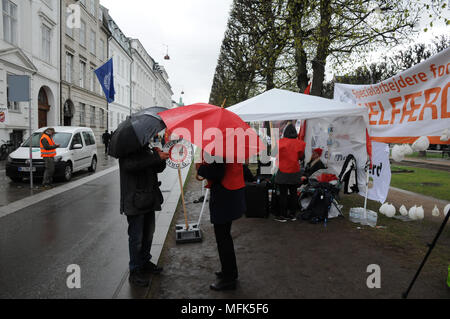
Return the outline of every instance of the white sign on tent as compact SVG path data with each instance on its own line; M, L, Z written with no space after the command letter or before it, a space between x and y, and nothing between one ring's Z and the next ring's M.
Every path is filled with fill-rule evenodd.
M412 143L421 136L428 136L432 144L442 144L440 137L445 129L450 128L450 110L448 102L448 98L450 87L450 47L416 66L378 84L366 85L359 85L335 84L334 100L341 102L346 102L361 106L356 108L367 108L369 112L369 123L371 127L371 136L374 142L389 143Z
M357 165L357 175L358 187L360 191L365 191L366 187L366 175L365 168L368 158L366 144L366 126L362 117L337 117L335 118L312 119L308 121L305 138L305 141L308 147L305 152L305 158L309 159L311 157L312 149L319 148L323 149L322 160L328 168L329 172L339 176L347 157L351 154L355 157Z
M374 142L372 144L373 149L372 164L372 168L370 171L370 175L373 181L373 187L369 188L368 197L369 199L383 203L386 201L389 191L391 179L391 173L390 162L389 158L390 152L389 146L387 144ZM359 193L364 196L366 194Z

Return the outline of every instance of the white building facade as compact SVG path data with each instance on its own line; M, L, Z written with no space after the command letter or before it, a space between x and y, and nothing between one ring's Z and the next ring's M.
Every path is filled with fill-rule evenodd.
M60 52L61 56L61 124L65 126L79 126L92 128L96 137L97 142L101 145L101 136L108 128L108 117L107 113L108 107L105 96L94 72L108 60L108 39L110 35L99 0L61 0L61 16L65 18L61 26L62 40ZM79 23L74 27L67 23L74 14L71 10L75 6L79 11Z
M42 127L63 125L91 127L96 135L97 141L101 143L101 136L105 130L114 130L129 114L151 106L172 107L172 93L167 72L147 52L139 40L127 38L109 15L107 10L100 5L99 0L0 0L0 112L0 145L10 140L17 146L28 136L29 120L29 102L8 102L8 75L27 75L31 77L31 112L32 131ZM116 93L115 102L108 105L101 87L93 71L104 64L109 58L113 58L115 87ZM77 26L73 27L74 7L78 8L78 17Z
M1 0L0 5L1 11L0 24L0 109L6 108L6 122L0 122L0 143L9 140L16 146L28 136L29 118L29 102L8 102L8 75L27 75L31 77L31 114L32 130L47 126L55 126L59 124L60 92L59 94L60 62L59 50L60 44L60 0L37 0L33 1L15 0Z
M160 106L170 108L172 107L172 98L173 93L168 82L168 76L163 67L156 63L152 57L147 52L141 43L138 39L130 39L133 62L132 67L132 81L131 85L132 89L132 109L133 113L146 108L154 106Z
M170 85L168 81L169 77L164 67L158 64L156 64L154 68L154 72L155 72L158 80L157 80L155 101L157 106L163 106L169 108L172 104L172 100L173 92Z
M108 42L109 46L108 51L109 58L113 58L114 78L114 84L116 93L114 102L109 104L109 130L112 131L116 130L120 123L126 119L131 113L131 69L133 60L132 60L130 43L128 39L108 13L108 9L104 8L106 18L111 36Z

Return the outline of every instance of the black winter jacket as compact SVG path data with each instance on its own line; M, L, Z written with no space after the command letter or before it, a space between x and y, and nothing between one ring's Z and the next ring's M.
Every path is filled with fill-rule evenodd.
M201 165L198 171L198 175L213 181L211 188L209 205L210 211L210 219L212 224L225 224L241 218L246 211L245 188L237 190L229 190L222 186L221 182L225 174L226 167L225 164L221 164L213 163L212 165Z
M160 159L159 154L149 149L144 149L119 160L120 174L121 204L120 213L129 216L145 214L154 211L160 211L163 200L162 194L159 188L160 184L158 180L157 173L163 172L166 167L166 162ZM143 209L137 208L136 203L144 196L152 199L153 203L149 208Z

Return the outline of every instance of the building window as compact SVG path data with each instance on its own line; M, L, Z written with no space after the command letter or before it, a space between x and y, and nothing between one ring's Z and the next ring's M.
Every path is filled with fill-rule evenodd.
M2 0L3 8L3 24L4 40L12 44L16 45L18 44L17 37L18 32L17 27L18 26L17 19L17 5L12 2L8 0Z
M80 61L80 81L79 83L80 87L85 88L86 69L86 63L84 61Z
M8 110L16 112L20 112L20 106L19 102L10 102L9 99L9 84L7 84L7 106Z
M69 37L74 38L73 33L73 29L70 25L72 24L69 24L69 19L70 19L72 14L74 14L74 11L68 7L66 7L66 18L65 25L66 35L71 36Z
M73 63L73 55L69 54L71 53L66 53L66 80L68 83L72 83L72 79Z
M95 18L96 16L96 2L95 0L91 0L90 3L90 12Z
M49 63L50 63L51 57L51 29L43 24L42 29L42 56L43 60Z
M103 128L105 127L105 111L104 109L100 109L100 127Z
M114 112L112 111L110 111L110 125L111 129L113 126L114 116Z
M104 55L105 49L105 43L103 39L100 39L100 46L99 59L102 61L106 60L105 59L105 53Z
M96 53L96 33L92 30L91 29L90 38L90 52L95 55Z
M81 45L85 47L86 47L86 23L83 21L81 21L80 26L80 40L79 40Z
M89 80L90 78L90 87L89 87L92 92L95 92L95 77L94 68L92 67L90 67Z
M80 116L79 120L80 122L80 126L85 126L86 107L87 106L83 103L80 103L80 110L79 114Z
M96 113L95 106L90 106L90 125L91 127L95 127L96 125Z

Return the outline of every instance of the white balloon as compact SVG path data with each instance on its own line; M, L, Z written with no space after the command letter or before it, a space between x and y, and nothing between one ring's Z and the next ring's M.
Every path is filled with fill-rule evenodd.
M385 215L390 218L394 217L396 213L396 209L395 206L391 205L388 205L385 212Z
M386 210L388 206L388 203L385 203L380 207L379 211L382 215L386 215Z
M429 148L430 144L428 137L424 136L422 136L414 142L412 146L413 150L417 152L421 151L425 151Z
M435 207L432 212L432 216L437 217L439 217L440 216L440 212L436 204Z
M424 210L422 206L421 206L417 208L416 211L416 219L419 220L423 220L424 218Z
M408 144L403 144L401 147L402 153L405 155L412 155L414 151L413 151L412 147Z
M415 220L416 220L416 211L417 207L416 206L412 206L414 207L410 208L408 215L410 219Z
M442 134L441 138L439 139L443 142L446 142L450 140L450 133L449 129L446 129Z
M444 211L444 215L447 216L448 212L449 214L450 208L450 204L449 204L445 206Z
M395 145L392 151L392 157L396 162L400 162L404 160L404 155L402 147L398 145Z
M400 209L400 213L402 216L406 216L408 215L408 211L407 209L403 204Z

